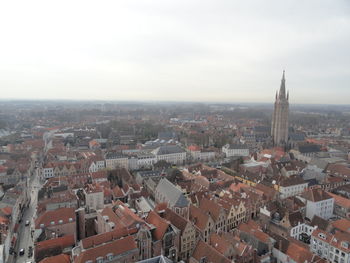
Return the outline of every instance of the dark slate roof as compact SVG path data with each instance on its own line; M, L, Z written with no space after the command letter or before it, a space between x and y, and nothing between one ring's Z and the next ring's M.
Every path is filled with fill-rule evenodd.
M127 156L123 155L120 153L112 152L108 152L107 154L106 152L105 158L108 159L116 159L123 158L127 158Z
M322 230L327 231L327 229L330 224L330 222L316 215L315 215L312 220L310 224L312 226L318 226L318 228Z
M304 141L305 139L305 135L302 133L293 133L289 134L289 136L290 140L295 141Z
M164 131L166 132L159 132L158 135L158 139L162 140L166 140L175 139L176 137L176 133L174 132L168 131Z
M160 146L156 151L155 154L158 155L172 154L177 153L182 153L186 151L177 145L162 145L164 146Z
M292 177L288 177L283 180L280 184L280 186L287 187L295 185L304 184L306 183L303 179L298 176L290 176Z
M156 192L158 192L163 193L161 194L168 197L169 203L173 206L181 207L185 207L188 206L189 202L182 192L182 191L175 187L175 185L173 184L165 178L164 178L159 181L159 182L156 188Z
M138 171L137 174L142 177L151 177L160 176L162 172L160 171L154 170L156 171L150 170L152 171Z
M300 211L295 211L297 212L290 213L289 216L289 220L291 224L292 228L293 227L297 226L299 222L302 223L304 222L302 214L301 215Z
M302 144L304 145L300 145L299 148L300 153L310 153L319 152L321 151L321 147L319 145L313 144Z
M315 179L306 179L308 180L304 180L308 183L308 187L315 186L313 185L318 185L318 181Z
M248 149L249 147L247 145L243 144L230 144L229 147L229 149Z
M255 132L260 133L269 133L271 132L271 128L268 126L256 126L254 129Z

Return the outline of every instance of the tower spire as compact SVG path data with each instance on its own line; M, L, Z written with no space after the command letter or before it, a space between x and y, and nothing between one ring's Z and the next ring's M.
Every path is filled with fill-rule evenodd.
M281 99L285 99L286 98L285 87L285 70L283 70L283 73L281 83L279 94L279 98Z
M286 95L285 80L285 71L283 71L280 88L279 92L275 94L277 95L274 107L274 110L272 118L271 133L273 140L274 145L283 146L281 145L287 146L288 140L288 129L289 101L289 91Z

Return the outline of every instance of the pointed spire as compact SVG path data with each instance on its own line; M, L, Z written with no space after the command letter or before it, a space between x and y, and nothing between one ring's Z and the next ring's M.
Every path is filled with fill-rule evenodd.
M285 87L285 70L283 70L283 73L281 83L279 94L279 98L281 99L285 99L286 98Z

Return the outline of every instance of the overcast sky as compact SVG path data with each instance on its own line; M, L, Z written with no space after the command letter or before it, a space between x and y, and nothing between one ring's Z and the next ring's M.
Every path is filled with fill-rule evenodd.
M327 103L350 104L350 0L257 0L253 1L215 0L137 1L133 0L93 1L49 1L18 1L10 0L0 2L0 99L14 98L27 99L77 99L205 101L236 102L273 102L275 92L279 88L282 71L286 69L286 87L290 92L290 103Z

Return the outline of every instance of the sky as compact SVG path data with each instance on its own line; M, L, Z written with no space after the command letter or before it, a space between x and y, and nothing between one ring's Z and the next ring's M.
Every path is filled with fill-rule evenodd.
M47 99L159 101L248 102L273 102L275 93L279 88L282 72L286 69L286 87L290 92L290 103L350 104L350 0L247 0L243 1L229 0L181 0L171 1L161 0L137 1L133 0L105 1L74 0L46 1L0 1L0 99Z

